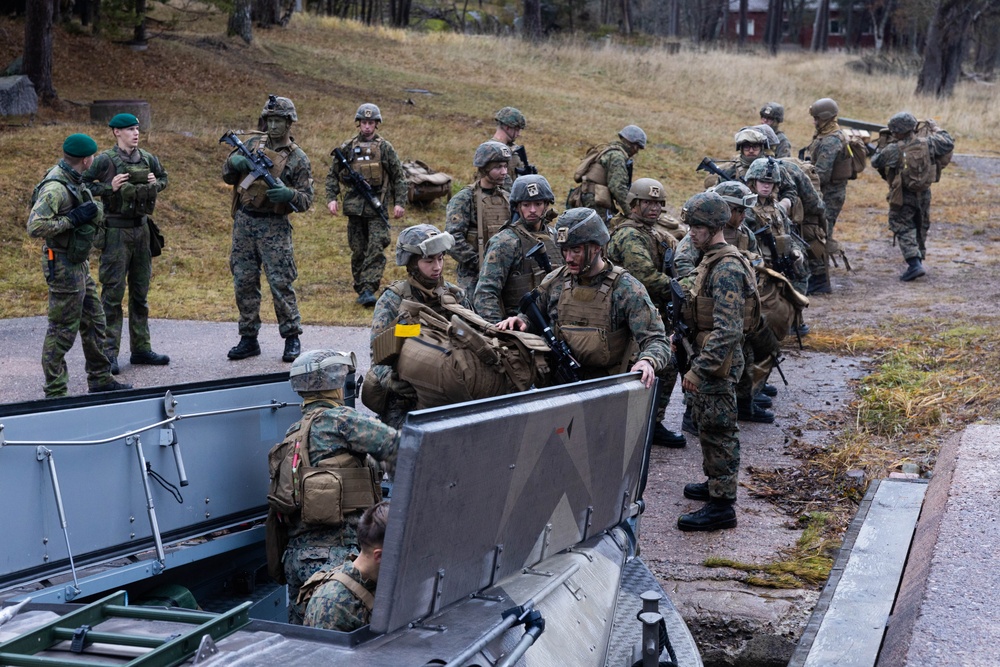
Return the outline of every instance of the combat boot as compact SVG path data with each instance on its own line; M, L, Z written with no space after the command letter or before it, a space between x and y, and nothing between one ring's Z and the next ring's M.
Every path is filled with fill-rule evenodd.
M664 427L662 423L657 423L653 430L652 444L670 448L682 448L686 446L686 438L680 433L673 432Z
M913 258L907 258L908 269L902 273L899 277L900 280L906 282L912 281L927 274L918 256Z
M753 395L753 402L758 406L765 409L773 407L773 402L771 398L762 392L759 392Z
M778 391L777 387L771 384L765 383L761 388L759 393L770 397L774 397L777 395Z
M256 336L241 336L240 342L237 345L230 349L227 355L229 359L238 360L260 355L261 351Z
M733 501L720 499L711 499L700 509L694 512L681 515L678 520L678 528L683 531L711 531L736 527L737 521Z
M820 294L832 294L832 289L829 280L828 274L825 273L821 274L814 274L809 277L807 287L807 295Z
M100 385L89 387L88 392L91 393L101 393L114 391L131 389L133 388L131 384L121 383L113 379L108 382Z
M754 402L738 401L738 420L769 424L774 422L775 416L772 411L760 407Z
M699 431L697 424L693 421L691 408L690 406L686 406L682 421L682 430L696 436L698 435Z
M683 492L684 497L693 500L704 501L706 502L710 500L710 495L707 482L701 482L699 483L690 483L685 485Z
M301 347L299 337L296 335L286 337L282 359L283 362L293 362L301 353Z
M365 289L358 297L356 301L359 305L366 307L374 307L377 302L377 299L371 290Z
M109 353L107 356L110 364L110 371L112 375L120 375L120 368L116 356L114 356Z
M133 352L130 357L130 363L133 365L168 365L170 360L168 355L159 354L151 350L146 351L141 351Z

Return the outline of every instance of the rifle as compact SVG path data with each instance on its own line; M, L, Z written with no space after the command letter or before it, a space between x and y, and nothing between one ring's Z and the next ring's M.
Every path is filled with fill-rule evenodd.
M533 259L546 274L551 273L553 269L549 258L546 251L544 242L540 241L525 253L525 259Z
M744 179L739 177L731 176L723 171L710 157L704 157L696 168L696 171L705 171L717 176L723 181L730 181L737 180L740 182L745 183Z
M389 218L381 202L375 194L370 185L361 174L353 170L340 148L338 147L333 150L333 156L340 165L342 169L342 177L345 183L353 187L375 211L385 224L389 225Z
M676 360L677 371L682 375L690 369L690 361L696 355L690 340L690 327L683 322L682 311L687 299L682 287L676 278L671 278L671 309L672 339Z
M779 256L775 237L769 225L765 224L761 229L754 231L754 235L766 243L771 255L771 260L772 268L792 280L794 279L793 274L793 259L789 256Z
M578 372L581 367L567 344L556 337L544 315L538 307L536 300L539 294L537 288L527 293L519 301L519 312L527 316L534 327L540 330L542 336L550 348L555 360L555 374L560 383L577 382L581 379Z
M515 168L515 173L517 176L530 175L535 175L539 173L536 166L530 164L526 155L526 148L522 145L515 148L512 153L517 154L523 167Z
M220 143L227 143L249 160L252 166L250 175L256 178L262 178L270 189L285 187L281 180L272 176L270 172L274 165L272 160L265 154L262 146L256 151L251 151L236 135L233 130L228 130L220 139ZM293 211L300 212L293 200L287 203Z
M628 183L629 187L631 187L633 180L634 159L630 158L626 162L626 166L628 178Z

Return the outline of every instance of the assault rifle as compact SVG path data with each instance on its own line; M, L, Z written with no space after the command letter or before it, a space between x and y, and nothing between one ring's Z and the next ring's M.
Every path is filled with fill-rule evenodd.
M696 168L696 171L706 171L719 177L723 181L730 181L737 180L744 183L746 182L743 178L735 177L725 173L710 157L704 157Z
M535 175L539 173L536 166L530 164L527 157L525 147L522 145L514 149L512 152L518 156L522 165L521 167L515 168L515 173L517 176L530 175Z
M791 280L793 279L793 261L790 255L779 256L775 237L769 225L765 225L758 230L754 231L754 235L759 239L766 244L771 254L771 263L774 270L784 275Z
M533 326L541 331L542 336L551 349L555 362L555 374L560 383L577 382L581 379L578 372L581 367L567 344L556 337L550 325L536 303L538 293L537 289L526 293L519 301L519 312L527 316Z
M236 135L234 131L228 130L220 139L220 143L225 143L231 146L250 161L252 168L249 175L255 178L262 178L270 189L285 187L281 180L271 175L270 170L274 167L273 162L263 151L263 146L259 147L257 151L251 151ZM293 199L287 203L293 211L300 212Z
M671 278L671 301L672 339L676 360L677 371L682 375L690 369L690 361L696 355L690 340L690 327L684 323L682 314L687 298L682 287L676 278Z
M544 242L540 241L525 253L525 259L533 259L543 271L547 274L551 273L553 269L549 258L546 251Z
M388 225L389 223L389 218L381 202L375 194L369 183L365 180L363 176L354 170L338 146L333 152L335 160L339 163L342 169L342 176L343 180L361 194L363 198L375 211L382 220Z

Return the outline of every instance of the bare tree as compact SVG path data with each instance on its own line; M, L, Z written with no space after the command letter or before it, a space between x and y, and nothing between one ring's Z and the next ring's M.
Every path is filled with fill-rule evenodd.
M748 38L747 32L748 14L748 0L740 0L739 5L738 28L738 43L740 47L745 46Z
M522 25L523 36L528 39L539 39L542 35L541 12L541 5L540 0L524 0L523 5L523 27Z
M629 0L621 0L621 11L622 15L621 26L622 32L627 35L632 35L632 18L630 4Z
M395 27L407 27L410 22L411 0L390 0L390 23Z
M769 6L765 31L765 44L767 45L769 52L773 55L777 53L783 36L783 27L784 15L783 17L784 4L783 0L769 0Z
M23 70L32 82L38 97L43 103L51 106L59 100L52 83L53 4L52 0L27 0L25 10L25 31L23 65Z
M828 50L829 30L830 8L830 0L820 0L816 13L813 29L811 47L811 51L816 52L824 52Z
M881 53L884 43L886 29L891 15L895 8L896 3L895 0L866 0L865 5L871 19L873 28L875 43L875 49L876 53Z
M251 0L235 0L233 10L228 21L227 31L230 36L234 35L238 35L248 44L252 43L253 36L252 31L251 4Z
M924 52L924 61L918 79L916 90L917 94L934 95L941 97L950 97L961 73L961 66L968 50L968 42L971 28L976 18L993 3L988 0L940 0L935 16L931 23Z

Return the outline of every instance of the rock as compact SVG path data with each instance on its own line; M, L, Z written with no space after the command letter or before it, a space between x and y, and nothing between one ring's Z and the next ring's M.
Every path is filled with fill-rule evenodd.
M26 75L0 77L0 116L33 115L37 113L38 101L34 86Z

